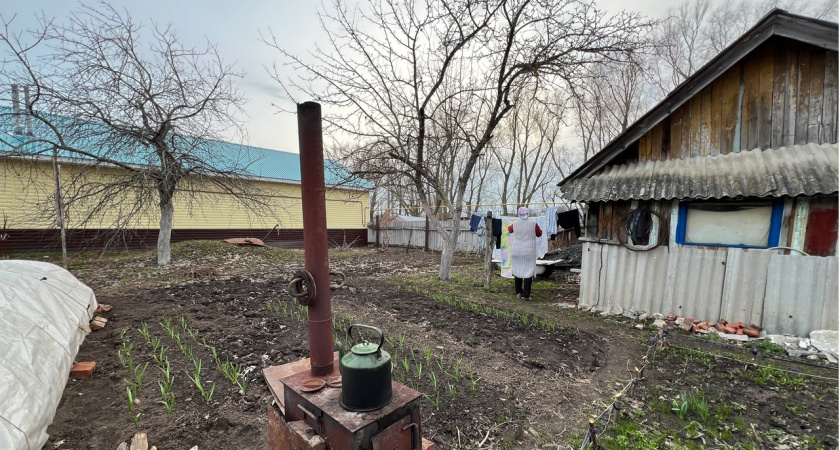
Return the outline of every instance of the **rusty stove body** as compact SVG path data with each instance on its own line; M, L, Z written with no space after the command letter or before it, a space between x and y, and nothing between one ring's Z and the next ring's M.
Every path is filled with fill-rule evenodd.
M323 154L320 104L308 102L297 106L301 165L301 188L303 204L304 242L306 274L297 278L311 297L304 300L301 295L294 295L309 308L309 337L311 360L266 368L264 374L275 399L283 411L283 426L290 431L292 422L298 430L302 422L323 439L325 445L317 447L301 445L279 446L284 449L321 448L337 450L420 450L422 446L420 410L420 393L391 379L393 399L380 409L369 411L351 411L341 405L341 386L338 362L334 351L330 295Z
M392 380L393 398L390 403L378 410L363 412L349 411L340 405L341 388L328 385L311 393L305 383L313 378L307 370L284 378L280 380L284 387L284 419L288 422L302 420L324 439L327 449L391 450L396 449L412 450L421 448L420 410L419 405L420 393L397 382Z

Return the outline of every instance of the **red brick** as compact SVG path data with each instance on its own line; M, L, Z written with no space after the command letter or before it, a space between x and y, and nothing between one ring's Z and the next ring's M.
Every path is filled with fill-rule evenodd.
M725 326L719 323L715 325L715 329L720 332L725 332Z
M93 320L91 321L90 326L92 330L98 330L104 328L107 324L108 319L99 316L95 316Z
M422 438L422 441L421 446L422 450L434 450L435 446L435 444L425 438Z
M736 328L731 326L723 326L724 330L723 331L728 334L735 334L736 332Z
M744 334L743 329L744 328L737 328L735 334L739 335L743 335Z
M70 377L80 379L85 378L91 378L95 372L96 362L81 362L74 365L70 372Z
M740 328L745 328L746 326L747 325L743 322L741 322L739 321L734 324L735 327Z
M729 323L723 318L722 318L717 322L723 325L727 325Z
M753 338L757 338L759 335L759 331L752 328L747 328L743 330L743 333L749 337Z
M111 311L113 307L111 305L103 304L99 304L99 305L96 310L96 313L99 314Z
M692 324L694 323L694 319L692 318L687 317L683 320L687 323Z
M760 325L752 324L750 324L749 327L750 328L758 331L762 331L763 329Z
M704 330L708 330L709 326L710 325L706 322L703 322L697 326L698 328Z
M692 326L692 330L693 332L697 332L701 330L701 328L700 327L695 325L696 326Z

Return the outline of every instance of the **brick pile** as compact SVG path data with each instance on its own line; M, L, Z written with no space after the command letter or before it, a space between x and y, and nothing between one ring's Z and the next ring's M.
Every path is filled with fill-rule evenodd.
M661 327L678 328L688 332L692 332L702 334L715 333L734 336L745 336L742 338L736 338L740 340L746 340L746 338L759 338L763 329L760 325L754 324L746 324L740 321L730 323L726 319L722 318L716 322L707 320L701 321L688 317L680 317L673 313L668 313L667 315L655 314L652 315L655 320L654 324Z
M691 326L691 330L694 332L699 332L706 331L710 329L714 329L720 333L739 335L745 335L751 338L758 338L763 328L759 325L753 324L747 325L743 322L738 322L730 323L722 318L717 322L712 322L704 321Z

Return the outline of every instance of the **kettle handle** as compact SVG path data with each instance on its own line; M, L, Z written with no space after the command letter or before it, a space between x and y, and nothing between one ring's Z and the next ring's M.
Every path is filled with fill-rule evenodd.
M353 324L348 327L347 331L348 339L349 343L352 344L353 340L352 331L353 327L357 327L366 328L370 329L374 331L379 335L380 339L379 345L376 350L376 353L379 354L382 346L384 342L384 335L380 329L376 327L367 325L359 324Z

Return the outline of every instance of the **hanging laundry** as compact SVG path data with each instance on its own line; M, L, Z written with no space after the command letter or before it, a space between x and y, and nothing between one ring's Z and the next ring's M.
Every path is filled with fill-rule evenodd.
M556 225L565 230L574 229L576 237L580 238L581 234L581 230L579 212L577 209L572 210L560 213L557 216L557 220Z
M495 246L497 249L501 248L502 224L502 219L494 218L492 222L492 236L497 238Z
M543 228L547 233L552 235L557 234L557 222L556 217L559 206L550 206L546 208L546 215L548 222L546 228Z
M537 252L537 259L541 259L547 253L548 249L548 233L543 232L540 237L537 237L537 244L536 248ZM548 220L548 216L541 216L533 218L542 230L545 230L549 223L554 221L552 220Z
M501 276L507 278L513 278L511 263L510 245L511 239L511 234L508 229L511 224L515 222L517 218L509 217L505 217L499 219L501 228L500 232L499 245L500 250L499 255L501 271Z
M470 222L470 229L472 232L476 232L483 217L482 216L477 214L473 214L471 217Z

